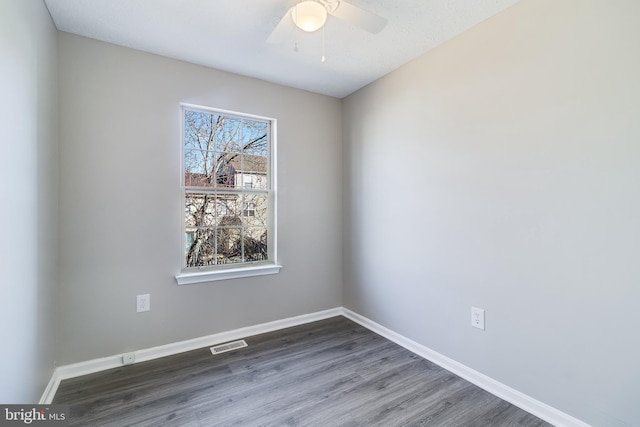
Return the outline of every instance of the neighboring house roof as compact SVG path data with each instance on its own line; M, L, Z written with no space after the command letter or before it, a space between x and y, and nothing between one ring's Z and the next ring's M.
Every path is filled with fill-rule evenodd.
M267 157L254 155L234 155L224 170L228 172L221 175L217 180L219 184L224 184L219 179L224 179L226 184L233 186L234 182L233 175L239 173L259 175L266 175L267 169ZM202 173L197 173L185 172L185 185L189 187L210 187L216 184L216 176L207 175Z
M263 156L251 155L246 155L242 156L239 155L232 158L230 162L229 162L236 172L252 173L259 174L266 174L267 168L267 157Z

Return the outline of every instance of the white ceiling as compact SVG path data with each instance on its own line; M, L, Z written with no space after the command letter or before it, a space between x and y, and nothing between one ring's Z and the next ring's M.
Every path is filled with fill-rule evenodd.
M266 44L266 39L295 0L44 0L59 30L136 49L293 87L342 98L515 3L520 0L347 0L352 4L387 18L389 23L379 34L373 35L330 16L325 27L325 63L320 62L322 50L322 30L312 33L294 31L286 42L279 44ZM297 40L298 52L293 50Z

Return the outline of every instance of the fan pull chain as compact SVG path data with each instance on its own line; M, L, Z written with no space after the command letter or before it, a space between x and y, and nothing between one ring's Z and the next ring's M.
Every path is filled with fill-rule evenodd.
M294 45L294 52L298 53L299 51L298 44L298 40L300 32L300 28L296 25L294 31L295 38ZM295 6L293 11L291 12L297 16L298 7L299 1L298 1Z
M322 28L322 51L321 62L324 63L326 59L325 54L325 29L326 25L325 24Z

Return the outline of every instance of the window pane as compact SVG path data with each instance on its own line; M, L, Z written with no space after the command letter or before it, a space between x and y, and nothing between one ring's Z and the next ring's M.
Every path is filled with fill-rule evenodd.
M245 155L241 157L242 163L241 169L242 173L243 187L248 189L247 182L251 183L250 188L263 190L267 188L267 167L268 165L267 158L263 156Z
M185 185L190 187L194 186L201 187L211 187L215 185L214 173L215 169L215 156L213 152L196 150L185 150L184 154L185 158L184 173L185 171Z
M242 225L241 213L242 201L242 196L235 194L222 194L218 196L219 204L219 212L222 214L219 218L219 222L215 225L229 227Z
M219 152L216 157L215 162L215 173L217 185L218 187L231 188L241 187L241 184L237 178L240 173L241 175L241 168L240 155L236 153L226 152Z
M216 196L211 194L207 194L187 193L185 199L185 225L187 229L198 227L208 227L216 225Z
M244 124L243 135L243 142L242 146L244 155L267 156L268 141L267 136L269 128L268 123L250 120L246 120Z
M243 262L242 253L242 241L241 237L242 235L241 228L218 228L217 241L217 251L218 255L217 260L217 264L226 264L239 263Z
M211 265L215 264L215 254L214 250L215 236L215 229L196 229L191 231L187 231L187 236L192 235L192 238L187 237L187 241L191 240L191 244L186 247L186 267L197 267Z
M215 147L216 151L232 152L237 153L242 150L241 127L242 119L231 117L226 117L222 116L220 121L220 125L215 134Z
M246 261L260 261L268 259L267 250L267 228L253 227L255 228L245 228L244 248Z
M184 144L186 149L190 149L209 150L213 149L212 139L213 131L215 127L212 122L213 118L211 114L187 110L184 114L185 123L184 134Z
M205 150L189 149L185 149L185 172L189 172L203 174L212 174L215 158L213 152Z
M253 194L245 193L243 198L241 215L242 213L243 225L246 227L267 227L267 213L268 209L267 196L263 194Z

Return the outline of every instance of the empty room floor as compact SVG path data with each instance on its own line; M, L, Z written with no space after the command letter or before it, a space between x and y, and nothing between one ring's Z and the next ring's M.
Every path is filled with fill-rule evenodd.
M71 425L78 426L384 426L548 426L551 425L514 406L342 316L246 338L247 347L214 356L207 348L62 381L53 403L70 405Z

